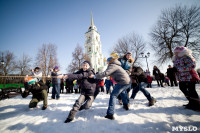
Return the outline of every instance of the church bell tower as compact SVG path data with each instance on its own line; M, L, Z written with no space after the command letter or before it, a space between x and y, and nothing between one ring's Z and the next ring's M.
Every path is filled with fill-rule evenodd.
M96 26L94 25L92 13L91 14L91 24L88 29L88 30L85 34L85 52L88 57L89 58L92 65L92 68L94 68L95 72L99 72L103 71L105 65L104 62L102 52L102 47L100 39L100 35L98 31L97 30Z

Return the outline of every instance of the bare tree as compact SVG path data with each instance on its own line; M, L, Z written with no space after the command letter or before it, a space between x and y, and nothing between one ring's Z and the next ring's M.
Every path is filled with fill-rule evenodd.
M179 17L182 29L181 30L181 39L183 46L188 47L193 51L194 55L194 56L198 57L200 54L200 7L194 5L190 7L185 6L181 8L180 9L179 13Z
M27 56L29 55L23 54L22 58L18 60L18 62L16 64L16 68L20 73L20 75L25 75L30 73L31 68L31 64L30 64L32 60L31 57Z
M13 73L15 69L15 65L16 61L15 63L15 57L13 53L9 51L5 51L7 52L3 52L3 54L2 53L0 58L1 60L2 58L4 62L3 66L1 63L0 70L2 75L7 75L12 73L12 71ZM3 55L3 58L2 56Z
M135 33L132 33L131 35L123 37L124 38L119 39L117 43L114 47L114 51L121 57L127 53L128 52L132 52L134 60L134 64L142 65L141 64L139 61L140 58L138 58L141 52L145 52L144 51L146 45L143 38Z
M43 76L46 76L50 74L50 70L55 66L59 66L57 58L57 51L56 53L57 48L56 45L52 44L43 44L41 48L38 49L38 52L36 57L36 61L35 65L40 67L43 73Z
M67 69L67 71L72 72L74 72L80 69L81 68L81 64L84 60L88 60L89 62L89 57L88 59L87 55L84 54L83 49L78 43L77 45L73 52L72 53L72 60Z
M180 6L175 6L175 7L163 10L156 24L153 28L150 34L152 41L151 45L154 50L155 50L158 62L162 64L170 60L173 56L173 49L177 46L186 46L195 51L196 54L199 54L200 50L199 42L200 28L200 8L196 6L192 6L189 8L185 6L184 7Z

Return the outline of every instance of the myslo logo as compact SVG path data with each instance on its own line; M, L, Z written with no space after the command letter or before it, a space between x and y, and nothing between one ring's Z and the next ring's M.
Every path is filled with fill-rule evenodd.
M197 131L199 129L195 126L172 126L172 131Z

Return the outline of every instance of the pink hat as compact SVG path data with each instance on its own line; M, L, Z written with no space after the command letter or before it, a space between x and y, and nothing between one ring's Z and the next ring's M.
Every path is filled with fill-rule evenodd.
M175 52L183 52L185 49L185 47L181 46L179 46L175 48L174 51Z

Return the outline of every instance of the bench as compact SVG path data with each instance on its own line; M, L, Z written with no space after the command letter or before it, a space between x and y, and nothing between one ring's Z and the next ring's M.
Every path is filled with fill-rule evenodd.
M0 96L0 101L2 99L14 97L18 95L21 95L22 93L22 92L21 88L11 87L7 87L9 88L5 88L1 89Z

